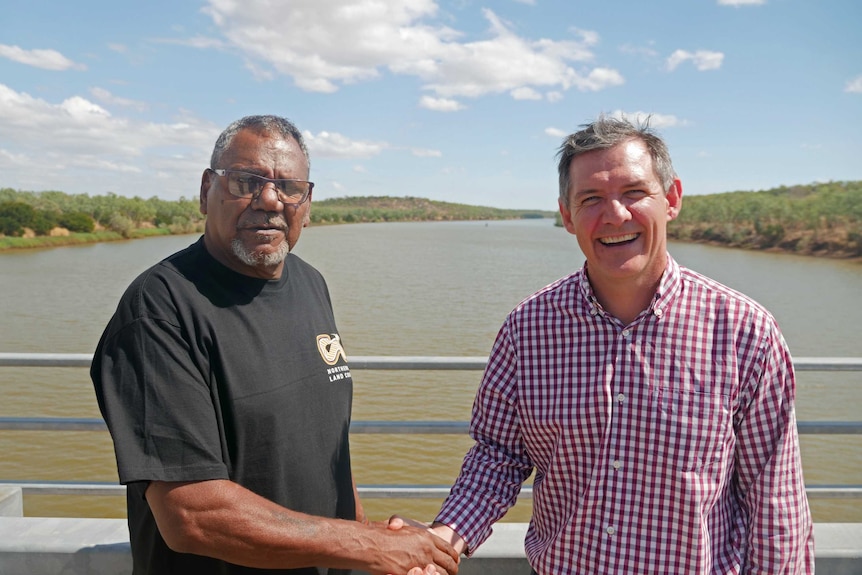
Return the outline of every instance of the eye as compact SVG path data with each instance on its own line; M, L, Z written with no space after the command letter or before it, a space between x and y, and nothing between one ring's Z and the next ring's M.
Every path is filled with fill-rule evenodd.
M580 198L579 203L580 206L590 206L595 205L600 202L601 199L600 196L594 195L587 195L589 196L584 196Z
M237 176L237 183L243 195L254 195L262 184L262 178L252 175L242 174Z
M639 199L644 197L648 195L647 191L640 189L636 189L632 190L626 191L626 195L631 198Z

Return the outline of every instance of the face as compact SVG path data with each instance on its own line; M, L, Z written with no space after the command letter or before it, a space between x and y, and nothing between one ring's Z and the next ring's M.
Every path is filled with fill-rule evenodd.
M666 225L680 213L682 191L680 181L676 180L670 190L665 191L653 167L652 159L644 143L634 139L605 150L597 150L575 157L569 168L570 182L567 205L559 203L563 224L568 231L576 236L580 247L586 257L589 278L596 295L615 293L632 288L653 294L666 267Z
M200 196L200 211L207 216L204 239L208 252L220 262L235 271L250 276L271 279L280 277L284 259L299 239L302 228L307 225L311 198L297 208L282 204L273 185L267 185L256 199L238 198L227 192L228 180L208 170L202 176ZM272 179L307 179L309 174L308 163L298 143L291 138L285 140L281 136L252 130L242 130L235 135L230 145L224 152L217 168L240 170Z

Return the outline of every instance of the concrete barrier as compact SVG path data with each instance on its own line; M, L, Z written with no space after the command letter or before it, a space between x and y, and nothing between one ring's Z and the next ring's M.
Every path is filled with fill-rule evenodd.
M23 501L22 490L18 487L0 486L0 517L19 517L23 516Z
M131 575L131 559L127 525L125 519L37 518L15 516L0 518L0 573L6 575ZM530 568L524 556L523 545L526 523L500 523L495 526L493 535L472 558L464 559L460 571L461 575L529 575ZM816 569L818 575L857 575L862 573L862 523L815 524L816 552Z

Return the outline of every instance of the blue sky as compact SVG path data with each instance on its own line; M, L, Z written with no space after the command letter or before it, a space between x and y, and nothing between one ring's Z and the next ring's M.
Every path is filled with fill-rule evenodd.
M216 136L230 121L247 114L270 113L290 117L308 137L316 198L377 195L408 196L507 208L556 209L556 150L564 136L600 114L653 115L653 124L667 140L686 195L862 178L862 3L857 0L589 0L153 0L146 2L5 0L0 26L0 188L167 198L195 198Z

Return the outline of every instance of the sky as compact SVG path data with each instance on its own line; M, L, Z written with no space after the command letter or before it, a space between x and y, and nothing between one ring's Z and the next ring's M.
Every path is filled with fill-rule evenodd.
M343 0L153 0L135 3L112 0L4 0L0 26L0 189L195 199L217 135L232 121L249 114L277 114L291 119L304 134L310 151L315 200L348 196L410 196L499 208L556 210L557 204L556 152L564 137L602 114L649 120L668 143L685 195L768 189L783 185L862 179L862 3L857 0Z

